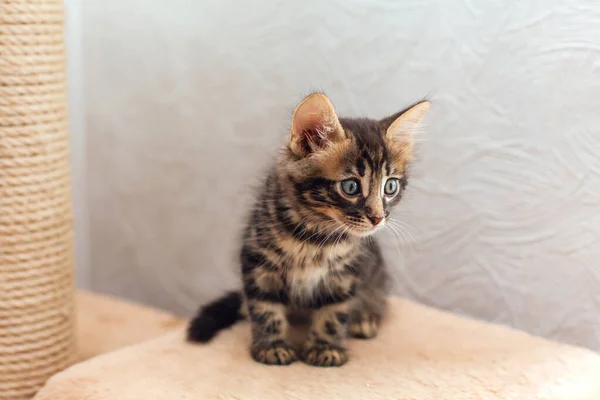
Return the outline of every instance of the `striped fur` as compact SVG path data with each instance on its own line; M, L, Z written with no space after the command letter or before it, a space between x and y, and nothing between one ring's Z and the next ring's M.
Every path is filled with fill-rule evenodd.
M391 210L400 200L407 181L407 167L411 160L412 146L412 132L428 108L428 103L420 103L385 120L338 118L329 100L322 94L313 94L301 103L294 114L289 144L281 152L266 179L249 217L240 254L243 286L240 298L245 301L252 328L252 357L261 363L286 365L300 358L306 363L317 366L336 366L344 364L348 358L343 342L348 334L358 338L371 338L375 336L386 307L387 275L377 242L370 236L383 225ZM311 326L306 343L301 349L294 348L288 339L289 315L307 313L311 315ZM232 323L238 318L209 315L206 306L190 325L189 336L191 340L212 336L206 332L207 321L220 328L227 324L215 322L224 317ZM359 183L359 194L351 196L344 192L340 182L351 177ZM398 191L392 195L385 194L384 187L388 179L397 179Z

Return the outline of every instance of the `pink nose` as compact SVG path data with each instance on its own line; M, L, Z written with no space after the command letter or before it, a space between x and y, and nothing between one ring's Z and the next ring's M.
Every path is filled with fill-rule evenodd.
M382 217L372 216L368 216L368 219L372 222L373 226L377 226L383 219Z

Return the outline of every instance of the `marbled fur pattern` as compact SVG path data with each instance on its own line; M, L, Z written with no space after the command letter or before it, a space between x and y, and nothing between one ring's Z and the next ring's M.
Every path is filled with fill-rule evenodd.
M337 118L327 97L316 93L299 105L294 115L289 144L283 148L258 195L244 232L240 256L243 288L235 305L246 309L252 328L251 355L256 361L267 364L286 365L300 359L314 366L340 366L349 359L344 343L347 336L366 339L375 337L386 308L387 274L377 242L371 235L384 223L394 205L399 202L407 182L407 168L411 160L412 148L411 130L416 125L414 111L426 103L421 103L383 120ZM294 348L289 339L290 318L297 314L310 316L311 324L306 342L302 348ZM242 312L238 309L235 316L223 323L221 316L202 312L191 324L189 334L190 339L207 336L203 329L210 320L220 327L235 322ZM353 178L359 185L360 193L350 196L345 193L339 182ZM384 186L389 179L397 180L397 191L391 196L384 191ZM426 110L417 114L417 123Z

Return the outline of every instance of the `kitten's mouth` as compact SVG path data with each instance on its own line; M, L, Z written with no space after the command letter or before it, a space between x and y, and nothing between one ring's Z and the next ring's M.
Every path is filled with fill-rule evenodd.
M355 236L360 237L365 237L370 236L382 229L385 223L385 220L374 226L373 225L369 226L361 225L360 226L354 225L349 225L350 229L347 231Z

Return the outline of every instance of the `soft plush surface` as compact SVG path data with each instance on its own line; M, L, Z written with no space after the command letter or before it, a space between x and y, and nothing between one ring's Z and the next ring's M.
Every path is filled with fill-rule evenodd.
M247 325L241 324L221 334L209 345L185 344L183 328L162 337L84 362L52 378L44 389L36 396L37 400L88 400L217 399L347 399L459 400L463 399L584 400L600 400L600 356L590 351L548 341L502 327L477 322L400 300L393 300L392 313L375 341L350 341L352 359L346 366L336 369L313 368L300 363L285 367L271 367L255 364L248 355L249 330Z
M78 360L82 361L101 354L157 337L176 328L184 323L181 319L165 312L108 296L85 291L78 291L76 296L78 353Z

